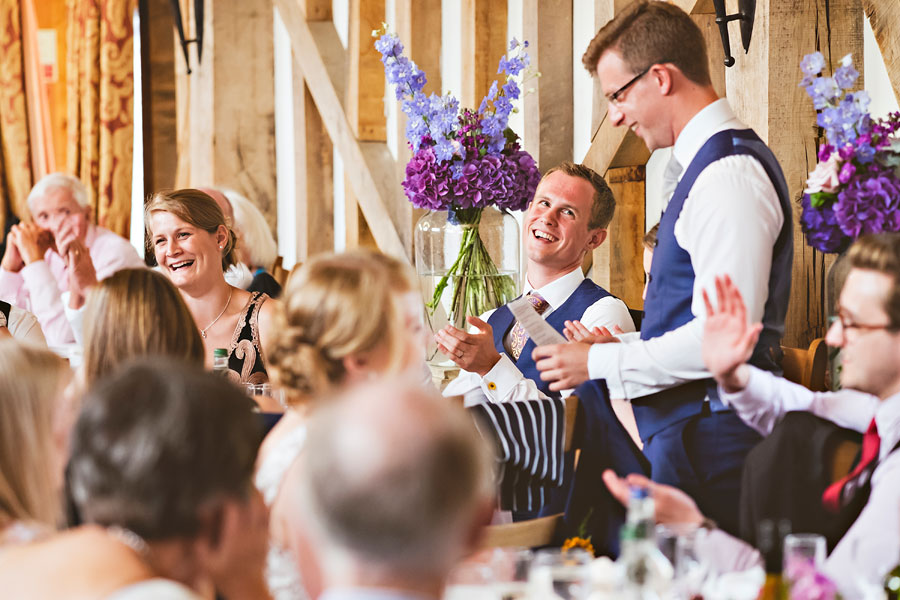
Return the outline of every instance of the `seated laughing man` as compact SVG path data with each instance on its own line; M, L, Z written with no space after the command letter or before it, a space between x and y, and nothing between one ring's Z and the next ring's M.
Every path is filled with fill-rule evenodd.
M523 218L523 239L527 262L524 294L547 322L562 333L566 320L579 320L589 328L604 327L611 330L616 326L627 333L635 330L626 304L584 276L582 266L585 255L604 242L615 207L615 197L601 176L586 166L565 162L549 170L543 177ZM463 371L444 391L445 396L463 395L467 406L483 401L502 402L558 395L540 377L531 356L534 344L517 325L509 307L505 305L478 318L468 317L472 329L468 332L449 325L437 332L435 338L441 351L452 359ZM563 390L562 395L568 395L572 390Z
M85 187L77 178L60 172L44 176L33 188L26 200L34 223L20 223L11 229L0 268L0 299L35 314L49 345L54 346L76 342L75 334L67 318L64 304L73 309L82 307L89 286L121 269L145 267L144 263L127 240L108 230L91 224L91 212Z

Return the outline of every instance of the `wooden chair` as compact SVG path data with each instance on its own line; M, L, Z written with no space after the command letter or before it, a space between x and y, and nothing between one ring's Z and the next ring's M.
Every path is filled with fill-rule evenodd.
M510 547L533 547L549 545L553 540L553 536L563 517L563 512L554 515L507 524L487 526L481 542L481 548ZM578 399L574 394L567 397L565 401L565 425L564 448L567 452L573 449L574 432L578 410Z
M822 338L816 338L810 345L808 350L786 347L782 347L784 354L784 359L782 365L785 378L802 385L813 391L826 391L825 375L827 364L827 346ZM830 476L832 482L839 480L851 471L860 449L861 444L857 440L845 439L838 442L830 452L828 459Z
M827 364L827 348L823 338L814 339L808 349L782 347L784 354L782 365L785 379L798 383L814 391L826 391L825 377Z

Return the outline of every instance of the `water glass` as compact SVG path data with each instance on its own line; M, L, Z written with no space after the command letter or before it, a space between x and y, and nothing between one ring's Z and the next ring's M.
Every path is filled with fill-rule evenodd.
M800 533L785 535L783 550L783 571L786 579L790 580L792 576L798 569L805 570L811 567L817 570L821 568L826 556L826 542L824 536L817 534Z
M254 401L262 412L267 412L272 413L284 411L284 397L283 390L274 387L269 383L263 383L259 384L253 383L243 383L245 391Z
M478 561L466 561L457 565L451 572L448 577L442 600L496 600L496 596L492 587L495 579L493 569L490 564Z
M531 597L540 598L559 598L563 600L583 600L587 598L590 592L590 577L589 566L593 558L588 552L578 549L574 549L563 552L559 549L547 549L536 552L529 573L529 585Z
M528 597L528 587L529 573L533 559L533 552L526 548L498 548L493 551L490 562L494 576L493 588L495 593L495 597L501 600L520 600Z

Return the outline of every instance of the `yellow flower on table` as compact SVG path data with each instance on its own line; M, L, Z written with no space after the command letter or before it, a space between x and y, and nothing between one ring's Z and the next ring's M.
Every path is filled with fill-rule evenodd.
M579 548L585 550L593 556L596 554L590 538L576 537L567 538L562 546L562 551L566 552L572 549Z

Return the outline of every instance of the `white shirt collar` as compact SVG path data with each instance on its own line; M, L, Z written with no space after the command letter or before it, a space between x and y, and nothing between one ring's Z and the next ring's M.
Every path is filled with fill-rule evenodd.
M884 459L885 457L894 447L900 440L900 392L880 402L875 413L875 419L881 441L880 446L880 459Z
M572 271L560 277L538 289L533 288L526 275L526 279L523 291L523 295L529 292L534 291L547 301L551 309L559 308L577 288L585 278L580 266Z
M690 119L677 138L673 147L673 155L682 167L682 174L706 141L717 132L727 129L746 129L746 125L742 124L735 116L727 100L723 98L713 102L705 107Z

